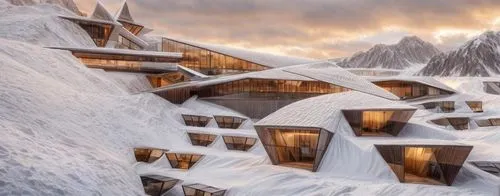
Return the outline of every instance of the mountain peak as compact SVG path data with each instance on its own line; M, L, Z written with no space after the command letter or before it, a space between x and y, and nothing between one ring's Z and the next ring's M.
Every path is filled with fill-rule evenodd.
M500 48L500 32L487 31L467 42L462 46L443 55L436 56L418 73L419 75L434 76L488 76L500 74L500 51L497 49Z
M374 46L366 52L357 53L351 57L346 59L339 63L339 66L354 68L377 68L400 69L404 69L416 64L425 64L435 55L441 52L430 43L424 41L416 36L408 36L403 38L396 44L392 45L378 44Z
M422 39L417 36L406 36L402 38L398 43L398 45L405 44L403 45L407 44L416 43L421 44L425 44L426 42L422 40Z

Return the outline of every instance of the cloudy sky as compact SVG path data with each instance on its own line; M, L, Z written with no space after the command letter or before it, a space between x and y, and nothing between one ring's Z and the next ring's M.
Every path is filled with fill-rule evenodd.
M201 42L225 44L237 47L273 53L319 58L331 58L348 56L358 51L366 50L377 43L393 44L406 35L416 35L425 40L433 43L442 50L448 50L487 30L500 30L500 0L128 0L131 12L136 21L156 30L152 34L188 39ZM90 14L97 0L74 0L82 11ZM101 0L113 15L123 0Z

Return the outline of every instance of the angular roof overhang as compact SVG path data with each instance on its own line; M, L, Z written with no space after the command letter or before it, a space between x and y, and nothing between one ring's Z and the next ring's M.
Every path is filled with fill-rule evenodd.
M394 100L399 100L399 98L391 93L358 76L335 65L335 64L328 62L317 62L314 63L289 67L284 68L284 72L285 71L306 77L317 80L340 86L351 89L357 91L362 92L384 98Z
M414 82L422 84L436 88L447 91L452 93L456 93L456 91L455 90L440 82L431 77L427 77L407 76L392 76L390 77L365 77L368 81L373 82L378 82L397 81L410 82Z
M140 57L151 58L159 58L163 59L161 62L179 63L183 55L180 53L171 53L151 51L144 51L130 50L110 48L82 48L60 47L46 47L53 49L66 50L70 51L74 53L79 53L93 55L99 55L111 60L121 60L125 57L129 57L130 59L137 58L137 61L147 61Z
M300 127L319 128L334 132L339 122L339 118L343 115L341 110L379 110L388 109L401 110L403 109L416 110L416 108L408 105L401 104L397 102L364 93L353 91L348 92L323 95L295 102L286 106L262 119L254 124L256 127L261 126L277 126Z
M316 60L312 59L297 57L276 55L258 52L248 50L229 47L220 45L200 43L195 42L191 41L168 37L164 37L164 39L171 40L177 42L195 47L201 48L209 51L218 53L233 57L239 59L247 61L263 66L271 68L284 67L286 66L302 64L315 62Z

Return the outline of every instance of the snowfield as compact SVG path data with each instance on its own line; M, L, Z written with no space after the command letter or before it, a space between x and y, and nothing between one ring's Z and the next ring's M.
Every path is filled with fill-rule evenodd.
M0 127L2 135L0 139L0 195L145 195L139 175L148 174L165 175L180 179L187 183L197 182L228 189L227 196L255 195L379 195L384 196L419 195L500 195L500 179L484 172L466 163L451 187L399 183L396 177L378 154L372 144L384 142L384 138L356 138L349 134L348 125L339 126L339 131L332 140L319 171L315 173L272 165L261 143L257 143L249 152L227 151L221 136L209 147L192 146L187 135L188 131L213 133L221 135L234 134L257 138L252 121L248 120L236 134L233 130L219 129L213 120L206 129L185 127L180 114L186 112L205 113L211 115L234 114L234 112L219 106L193 99L181 105L175 105L151 93L139 93L151 89L145 75L89 69L66 51L47 49L43 46L83 47L92 45L92 41L79 27L56 16L70 11L51 5L13 6L3 0L0 0ZM483 160L500 161L500 133L497 129L479 128L465 132L451 131L426 122L439 115L425 110L418 110L414 117L397 138L387 140L434 142L458 142L475 146L468 160ZM193 152L207 155L188 171L172 169L165 157L152 164L136 163L133 153L133 147L152 147L169 149L173 152ZM456 97L468 96L485 101L483 116L500 115L500 97L482 92L482 82L476 78L436 78L460 92ZM182 188L178 185L166 195L182 195ZM462 103L457 103L459 107L467 107ZM471 113L464 109L464 113Z

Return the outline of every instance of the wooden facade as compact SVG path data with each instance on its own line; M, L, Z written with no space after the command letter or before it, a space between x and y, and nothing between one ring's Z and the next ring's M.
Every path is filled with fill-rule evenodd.
M197 154L181 153L166 153L167 159L168 159L170 163L172 168L185 169L185 170L189 169L201 159L204 155Z
M444 118L432 120L430 121L438 125L443 126L450 126L450 125L456 130L465 130L469 129L470 122L470 118L466 117L451 117L447 118Z
M402 81L394 80L389 81L384 81L372 82L376 85L390 92L399 97L403 100L413 99L423 97L428 97L453 94L453 92L448 91L420 83L416 82Z
M416 110L417 109L409 109L401 110L395 109L393 110L387 109L383 110L341 110L356 136L378 136L388 134L393 136L397 136L407 123L410 118L412 117Z
M228 150L232 150L247 151L252 148L255 144L257 140L256 138L249 137L229 136L223 136L223 139L225 143Z
M95 21L83 19L79 19L70 17L60 17L69 20L75 23L80 26L83 30L85 30L94 42L95 43L97 47L105 47L109 39L114 28L114 24L112 23Z
M496 126L500 126L500 118L489 118L491 119L487 119L475 120L476 124L480 127L485 127Z
M151 176L141 176L141 179L145 193L145 194L153 196L159 196L163 195L173 188L180 180L178 179L168 177L153 175Z
M164 149L146 148L135 148L134 150L134 154L137 162L143 162L150 163L154 162L162 157L168 150Z
M202 127L206 127L206 126L212 118L212 117L207 116L191 115L182 114L182 119L183 117L186 126Z
M234 129L238 129L246 120L247 119L239 117L231 116L221 116L215 115L214 117L217 123L219 128L225 128Z
M186 75L179 71L176 72L159 74L155 74L147 75L147 78L153 88L157 88L165 86L167 86L179 83L190 81L191 79L190 77Z
M269 67L220 53L196 46L195 46L166 38L162 38L162 51L167 52L178 52L183 53L183 59L180 64L185 67L192 69L206 75L215 75L237 73L241 73L253 71L259 71L269 69Z
M263 145L273 164L288 167L303 169L316 172L318 168L334 134L324 129L318 128L292 127L272 126L255 126L259 137Z
M421 104L423 105L425 109L434 109L438 107L439 107L441 112L446 113L450 113L455 111L455 102L453 101L439 101L437 102L429 102Z
M202 184L197 183L195 184L183 185L183 191L185 196L222 196L225 194L226 190L210 186Z
M375 145L375 147L394 173L398 178L400 182L407 183L413 183L439 185L452 185L454 180L473 147L471 146L459 146L437 145Z
M144 27L144 26L134 23L133 22L120 19L118 19L118 23L119 21L123 26L126 29L130 32L137 36L142 30Z
M192 145L199 146L204 146L206 147L210 145L216 140L217 136L217 135L212 134L198 133L188 133L188 135L192 144Z
M223 83L198 87L194 85L186 85L153 92L161 97L166 99L175 104L180 104L187 100L193 96L197 95L199 99L207 101L229 108L254 119L260 119L291 103L304 99L320 95L350 91L350 89L324 82L317 81L282 80L262 79L242 79Z
M482 101L466 101L466 103L469 107L474 113L479 113L483 112Z

